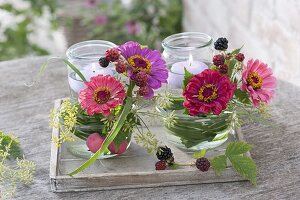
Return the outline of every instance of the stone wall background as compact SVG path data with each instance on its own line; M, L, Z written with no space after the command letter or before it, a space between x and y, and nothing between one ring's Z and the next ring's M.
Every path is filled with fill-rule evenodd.
M261 59L272 67L275 75L279 78L291 82L300 86L300 0L232 0L228 1L216 0L184 0L184 17L183 22L185 31L197 31L206 33L210 35L215 39L221 36L227 37L230 43L228 49L233 49L244 45L243 52L249 56Z

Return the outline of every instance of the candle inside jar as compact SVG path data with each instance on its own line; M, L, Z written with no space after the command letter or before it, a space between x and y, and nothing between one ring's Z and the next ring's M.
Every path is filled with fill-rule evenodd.
M180 88L182 87L182 83L184 79L184 70L186 67L186 70L195 75L201 73L203 70L208 69L208 66L204 63L200 61L194 60L192 55L190 55L188 61L178 62L173 64L169 73L168 83L171 88Z
M92 64L86 67L81 70L80 71L87 81L90 81L91 77L96 76L100 74L105 75L113 75L113 73L112 69L108 67L106 68L104 68L100 67L98 63L92 63ZM77 80L81 80L81 79L78 74L76 74L76 78Z
M100 67L98 63L92 63L92 64L87 66L80 70L81 74L84 76L87 81L90 81L91 77L96 76L100 74L105 75L113 75L113 71L112 68L104 68ZM70 87L73 88L71 89L77 93L86 88L86 86L77 73L75 76L75 79L71 77L68 78Z

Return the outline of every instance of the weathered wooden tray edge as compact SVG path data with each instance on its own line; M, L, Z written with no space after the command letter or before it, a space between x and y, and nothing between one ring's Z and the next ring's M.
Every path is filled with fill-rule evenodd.
M241 177L230 167L223 172L221 176L215 176L214 172L211 170L205 173L200 173L196 170L193 169L189 170L171 170L148 172L143 173L141 172L133 173L113 174L81 175L77 175L74 177L64 176L58 175L58 166L60 149L52 142L51 143L50 175L50 184L52 192L61 192L84 191L107 190L122 189L156 187L167 186L184 185L201 184L233 182L240 181L245 181L245 179ZM56 110L60 107L61 99L56 99L54 106L54 110ZM240 129L236 130L238 139L243 141L244 139ZM59 136L59 129L52 129L52 136ZM247 156L251 158L251 154L248 151ZM110 178L114 175L114 181ZM205 177L211 177L208 179Z

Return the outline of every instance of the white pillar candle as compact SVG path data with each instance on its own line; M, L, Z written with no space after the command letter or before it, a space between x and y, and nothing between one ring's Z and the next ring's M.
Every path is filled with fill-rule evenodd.
M170 70L168 80L168 84L171 88L175 89L180 87L181 89L184 78L184 68L185 68L190 72L195 75L201 73L203 70L208 69L208 66L204 63L200 61L194 60L193 59L192 55L190 55L188 61L178 62L173 64Z
M96 76L100 74L105 75L113 75L113 71L111 67L104 68L100 67L98 63L92 63L92 64L87 66L80 70L81 74L84 76L87 81L90 81L91 77ZM78 93L86 87L84 83L77 73L75 76L75 79L69 76L68 78L69 84L73 91L74 91L77 93Z

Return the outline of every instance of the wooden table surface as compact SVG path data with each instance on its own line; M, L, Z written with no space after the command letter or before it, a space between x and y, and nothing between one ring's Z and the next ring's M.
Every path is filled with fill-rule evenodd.
M26 158L36 162L37 168L33 184L28 187L19 188L14 199L135 199L250 199L300 199L300 88L279 80L276 97L272 103L272 120L275 126L248 125L242 128L245 139L255 147L251 153L258 166L258 179L256 188L248 182L222 183L153 188L73 193L54 193L50 192L49 175L50 143L51 137L51 130L48 125L49 113L55 99L68 96L67 69L61 61L52 62L48 67L39 85L28 88L24 83L30 83L38 72L41 65L46 59L45 57L36 57L4 62L0 62L0 130L7 132L14 132L20 139Z

